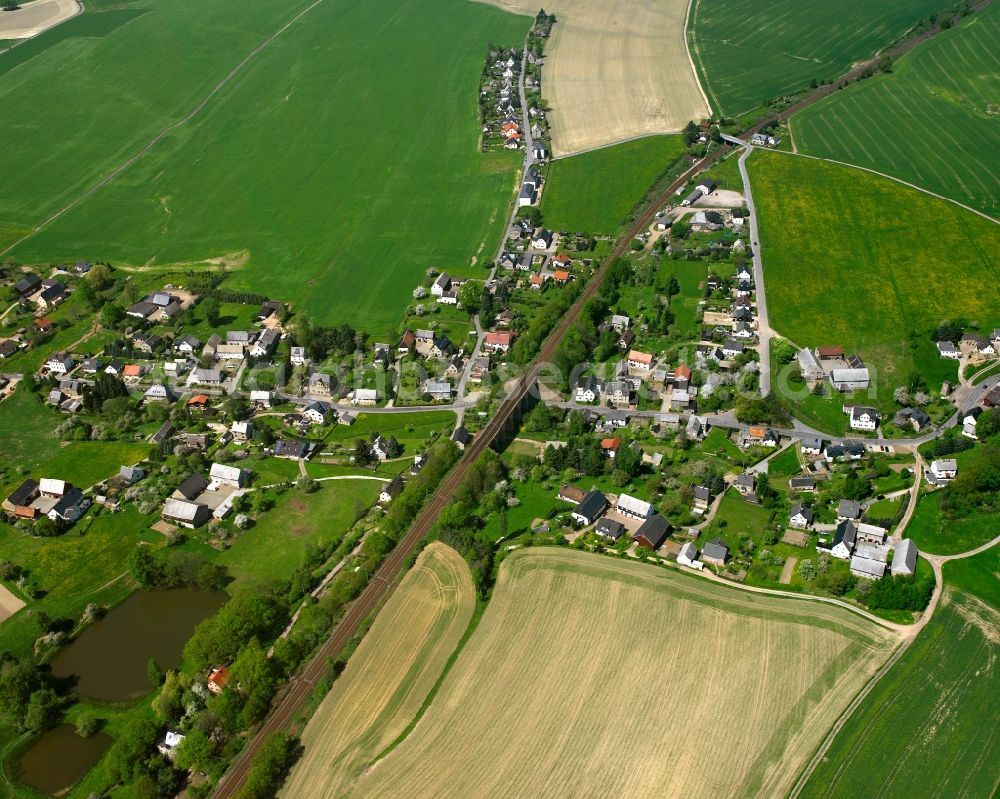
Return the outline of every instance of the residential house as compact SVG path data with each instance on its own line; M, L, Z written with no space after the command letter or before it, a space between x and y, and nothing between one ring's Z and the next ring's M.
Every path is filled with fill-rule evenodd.
M765 447L770 448L777 447L780 443L780 437L775 431L763 426L756 425L745 427L740 429L738 445L741 449L747 449L751 447Z
M509 351L517 334L511 331L491 331L486 333L484 340L484 347L491 352L500 352L505 353Z
M203 345L201 341L192 335L186 334L175 341L174 350L179 353L194 357L201 352Z
M604 517L597 520L594 531L599 535L612 541L618 541L624 533L626 529L622 523Z
M837 511L837 516L838 522L842 522L846 520L856 521L861 518L862 511L862 507L860 503L856 501L847 499L841 499L838 504Z
M157 750L167 758L172 760L176 753L177 748L187 736L175 731L168 730L164 739L157 744Z
M789 486L791 491L802 491L811 492L816 490L816 482L814 478L807 476L794 476L789 481Z
M459 426L451 435L450 440L453 441L460 450L464 451L466 447L472 441L473 435L463 426Z
M800 349L796 356L802 378L808 381L813 381L825 379L825 372L822 367L819 360L813 351L807 348Z
M448 292L451 287L452 279L448 274L443 272L436 278L431 287L431 295L435 297L441 297Z
M728 545L720 538L715 538L704 545L701 556L703 561L720 567L724 567L729 555Z
M130 486L142 480L145 476L145 471L141 467L135 466L127 466L123 465L120 468L117 478L120 483L125 486Z
M396 476L382 487L379 497L379 502L384 504L390 502L402 493L403 487L403 483L400 477Z
M57 352L52 354L45 363L45 366L51 374L65 374L71 371L75 367L75 362L72 357L63 352Z
M247 441L253 438L254 426L252 420L245 420L243 421L234 421L230 429L230 431L235 441Z
M732 484L735 490L745 497L754 493L755 487L755 475L750 472L744 472L737 476L734 480Z
M365 389L355 389L352 404L362 406L373 406L377 404L378 398L378 393L376 389Z
M295 460L300 460L305 459L309 454L312 448L306 442L294 440L278 439L274 445L274 456L279 458Z
M829 444L825 447L824 456L827 462L844 461L856 461L861 459L865 453L865 448L859 441L847 441L840 444Z
M918 553L917 547L911 539L903 539L896 544L891 565L891 574L894 576L914 576L916 569L916 564Z
M928 414L922 408L903 408L895 414L893 422L900 427L910 426L915 432L920 432L926 428L931 424L931 420Z
M610 324L614 331L620 334L624 332L631 327L631 320L628 316L617 314L611 316Z
M257 358L262 358L268 356L272 353L280 339L280 334L278 330L274 329L265 329L250 347L250 356Z
M452 397L452 387L450 381L441 381L430 379L424 381L422 388L422 394L429 395L432 401L450 401Z
M728 358L737 357L741 355L745 352L744 344L732 338L726 340L722 347L723 354Z
M33 504L40 494L38 481L26 479L3 501L2 508L4 512L17 518L34 519L39 515L39 511Z
M714 499L712 492L707 486L699 485L693 487L693 505L696 513L703 513L708 510Z
M145 391L143 398L144 402L160 402L169 403L174 401L175 397L172 391L167 385L161 384L154 384Z
M867 579L879 579L883 577L886 569L887 552L886 548L866 545L858 545L850 562L850 572L856 576Z
M553 238L552 232L541 227L533 236L531 243L532 247L536 249L548 249L552 246Z
M978 419L983 412L983 407L976 406L965 413L962 419L962 435L974 440L978 439L977 428Z
M651 354L635 350L629 350L627 357L627 364L629 369L635 371L644 373L649 371L652 367L653 361L653 357Z
M308 393L315 395L327 397L331 396L331 375L318 372L315 372L309 376Z
M173 428L169 421L165 421L161 426L150 438L150 442L156 445L160 445L169 439Z
M224 665L211 670L206 681L206 686L209 691L216 695L221 694L228 684L229 676L229 668Z
M595 376L582 376L578 379L575 391L575 401L579 403L592 403L599 400L601 395L604 390L604 382Z
M869 431L874 431L878 427L879 419L879 414L876 408L861 406L847 406L845 409L849 416L849 425L851 429Z
M489 355L480 355L472 359L471 367L469 372L468 381L471 383L481 383L488 373L490 368L490 359Z
M803 454L818 456L822 454L824 447L824 443L822 439L817 437L806 437L801 440L801 450Z
M168 498L163 508L162 516L165 521L190 529L195 529L207 522L211 514L208 507L203 504L182 499Z
M958 347L953 343L948 341L937 341L937 347L940 357L957 360L961 360L962 354Z
M560 488L557 494L557 499L576 505L583 501L586 494L584 490L564 483Z
M220 385L223 381L224 377L222 371L218 369L195 368L191 378L193 383L205 385Z
M644 520L648 518L654 510L650 503L638 499L627 494L622 493L618 497L615 507L617 512L629 518L640 520Z
M266 409L271 407L274 400L274 392L267 390L251 390L249 399L251 404L256 408Z
M790 526L799 529L808 529L812 526L814 518L813 510L802 503L797 503L791 508L790 521Z
M227 342L225 343L219 343L215 348L215 357L222 360L229 361L240 361L245 359L245 345L237 342Z
M60 281L43 281L43 288L37 297L37 305L41 308L47 310L54 308L65 300L66 294L65 287Z
M18 295L22 297L27 297L38 291L42 286L42 280L36 273L29 273L14 283L14 288Z
M698 560L699 553L695 544L689 541L682 546L677 558L677 563L698 570L702 570L705 565Z
M619 380L607 383L605 387L605 399L617 408L629 408L633 403L633 396L634 392L631 383Z
M430 356L436 358L444 358L451 354L454 350L454 346L448 337L443 335L436 337L430 350Z
M607 510L609 503L603 493L597 490L592 490L586 494L582 501L577 504L574 508L571 515L576 522L585 526L592 524Z
M313 424L324 424L328 420L331 409L327 403L313 400L305 405L302 412L302 417L309 422Z
M173 495L176 498L188 500L194 500L207 490L210 484L209 480L201 474L196 472L191 475L180 484Z
M247 472L238 467L219 463L213 463L210 469L209 475L212 482L209 488L214 490L215 485L221 485L236 488L242 488L248 481L249 476Z
M255 334L249 331L236 330L226 331L225 341L229 344L239 344L245 347L249 346L252 342Z
M958 466L956 459L938 459L931 462L928 480L932 478L939 484L952 480L957 476Z
M673 528L663 516L651 514L631 536L632 540L637 546L647 548L655 552L663 545Z
M215 358L216 356L218 346L221 344L222 340L217 334L212 334L208 339L202 349L202 355L209 358Z

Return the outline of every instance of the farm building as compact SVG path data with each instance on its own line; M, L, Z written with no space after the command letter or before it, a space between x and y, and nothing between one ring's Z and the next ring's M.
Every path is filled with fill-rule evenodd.
M702 552L702 560L709 563L719 566L724 566L728 558L729 553L728 547L721 538L716 538L704 545Z
M903 539L896 545L891 566L891 572L893 576L901 575L906 576L911 576L915 574L918 551L914 542L910 539Z
M616 511L629 518L643 520L649 517L652 512L652 505L648 502L643 501L624 493L619 495L617 502L615 507Z
M575 521L582 525L590 525L607 510L609 504L603 493L597 490L592 490L586 494L583 500L576 505L572 512L572 516Z
M661 547L672 529L670 523L663 517L656 514L646 519L632 536L632 540L638 545L655 551Z

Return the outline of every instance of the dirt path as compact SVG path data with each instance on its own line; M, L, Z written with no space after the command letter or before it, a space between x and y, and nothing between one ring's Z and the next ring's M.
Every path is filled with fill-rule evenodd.
M30 39L83 12L85 7L76 0L34 0L13 11L0 11L0 40L14 39L23 41Z
M780 583L785 584L790 584L798 558L794 557L789 557L786 561L783 567L779 580Z
M27 604L0 583L0 623L12 616Z

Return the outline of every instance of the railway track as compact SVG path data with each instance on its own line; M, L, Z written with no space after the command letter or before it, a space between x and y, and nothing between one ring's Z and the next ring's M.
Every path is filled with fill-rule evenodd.
M348 608L323 645L290 681L278 698L274 709L237 757L220 782L214 795L215 799L231 799L243 785L257 752L270 734L288 730L305 705L319 680L324 676L327 662L348 644L366 618L392 590L403 565L416 546L431 530L439 514L450 501L470 468L486 448L491 445L529 392L534 390L541 365L550 361L568 331L579 317L585 303L597 294L612 263L627 253L631 241L651 224L658 209L669 203L690 178L706 169L730 151L728 146L720 146L692 165L660 194L635 221L627 233L621 237L578 298L549 334L536 357L493 416L466 449L458 463L444 479L439 489L418 515L408 531L377 570L365 589ZM836 91L836 86L855 79L878 63L876 57L858 65L833 83L819 87L807 96L741 132L738 138L745 139L775 120L782 120ZM897 44L888 54L897 58L941 30L938 25ZM971 7L977 11L991 1L981 0Z

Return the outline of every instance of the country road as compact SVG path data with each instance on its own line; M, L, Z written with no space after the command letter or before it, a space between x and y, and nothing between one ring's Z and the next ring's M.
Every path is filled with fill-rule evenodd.
M747 159L753 151L753 146L747 145L737 161L743 184L743 191L750 217L750 247L752 255L757 308L758 336L758 348L760 363L760 394L766 397L771 391L770 342L773 334L769 321L757 213L754 203L751 184L745 165Z

